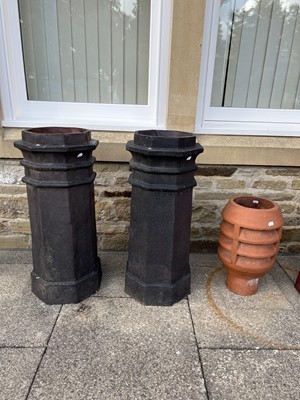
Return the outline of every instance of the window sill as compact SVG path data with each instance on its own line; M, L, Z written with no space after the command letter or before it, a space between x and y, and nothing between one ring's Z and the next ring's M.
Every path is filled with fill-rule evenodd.
M213 135L199 135L198 140L204 148L204 154L199 156L199 162L205 164L220 164L270 166L300 166L300 137L273 137L251 136L235 136Z
M199 164L216 164L243 165L292 166L290 167L300 166L300 138L290 137L283 138L273 137L235 136L213 135L198 135L198 141L204 148L204 153L199 156L197 160ZM133 132L102 132L96 131L92 133L92 137L100 142L93 154L99 162L128 162L131 158L130 154L125 148L127 141L133 139ZM18 159L22 157L19 150L13 146L14 141L19 140L21 135L21 129L4 129L0 134L0 157L5 159L14 158Z

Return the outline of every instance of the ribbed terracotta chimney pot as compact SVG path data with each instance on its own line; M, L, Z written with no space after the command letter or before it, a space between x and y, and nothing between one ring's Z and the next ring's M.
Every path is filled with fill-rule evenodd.
M229 290L237 294L245 296L254 294L257 291L259 279L269 270L273 267L278 253L280 240L282 236L283 217L277 204L269 200L262 198L250 196L238 196L229 200L222 212L223 219L220 229L219 245L218 252L219 257L227 271L227 277L226 284Z

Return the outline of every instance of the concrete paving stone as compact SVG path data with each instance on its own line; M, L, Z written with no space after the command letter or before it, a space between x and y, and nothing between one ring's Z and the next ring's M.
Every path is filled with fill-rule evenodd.
M293 308L283 294L273 277L274 268L283 274L282 278L286 280L291 287L290 283L281 269L276 265L273 269L259 280L259 286L255 295L249 296L240 296L233 293L226 288L226 270L223 269L215 274L211 288L212 293L217 304L223 304L225 309L229 310L234 309L244 310L255 309L291 309Z
M99 256L101 261L102 271L102 279L99 291L94 296L107 297L130 297L124 292L125 282L125 277L126 265L128 256L127 252L101 252Z
M126 266L128 258L128 252L111 252L107 251L99 254L101 260L102 270L102 282L99 290L94 296L107 297L123 297L128 298L129 296L124 292L125 284L125 278ZM212 267L221 266L217 254L202 254L190 253L190 265L199 267L210 266Z
M30 386L43 353L44 349L4 348L0 348L0 400L24 400L29 390Z
M178 399L201 400L207 398L199 362L187 301L184 300L171 307L146 307L131 299L113 299L93 297L81 304L64 306L35 380L28 400L77 399L84 400L97 399L105 400L112 399L150 399Z
M211 347L212 348L234 347L243 348L253 345L253 340L245 336L242 332L237 330L229 324L227 321L215 306L214 302L214 298L210 295L210 291L208 287L208 281L215 269L209 268L204 268L192 267L192 276L191 295L189 295L189 302L194 325L195 333L197 338L198 346L201 348ZM224 290L224 280L218 289L219 290ZM212 284L216 284L214 280Z
M213 294L216 304L221 305L229 320L236 322L238 326L244 328L246 334L255 338L260 342L260 347L267 347L272 346L276 348L300 348L300 299L291 282L281 268L275 265L275 267L261 279L258 291L254 296L238 296L227 290L223 291L223 295L219 296L221 292L215 290Z
M32 264L32 254L31 250L0 250L0 264L15 264L19 265L28 264Z
M300 322L299 303L300 299L293 297L293 302L289 301L278 285L276 280L280 277L284 282L280 282L280 286L287 285L286 291L294 293L293 284L277 266L261 279L258 291L254 296L239 296L229 291L225 284L226 274L224 269L198 268L193 268L192 292L189 298L191 311L198 343L201 348L276 348L289 349L300 348L300 332L299 328Z
M30 275L32 268L29 264L21 266L15 265L0 265L0 318L1 322L0 327L0 346L7 346L11 347L15 346L34 347L45 346L52 330L60 309L60 305L52 306L46 305L31 293Z
M300 361L300 351L258 350L201 350L201 356L206 383L210 400L247 400L251 399L264 400L294 400L299 399Z
M297 277L299 272L300 272L300 256L298 255L288 255L290 256L284 255L278 255L277 259L280 265L284 270L293 282L294 284L295 282Z
M293 280L291 285L291 280L290 278L283 269L282 267L276 266L268 273L270 274L280 290L283 294L287 300L293 307L293 308L299 312L300 312L300 298L298 293L294 286Z

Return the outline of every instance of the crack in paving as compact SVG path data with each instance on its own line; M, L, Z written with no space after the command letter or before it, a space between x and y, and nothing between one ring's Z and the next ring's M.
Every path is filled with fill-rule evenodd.
M203 347L199 346L199 351L203 350L220 351L228 351L226 350L234 351L238 351L236 352L243 351L254 351L252 352L277 351L283 352L292 351L299 351L299 348L295 347L295 348L282 349L266 348L261 348L241 347L237 348L229 347Z
M61 313L63 306L64 305L61 305L57 316L55 320L52 328L46 343L43 353L35 371L34 375L30 384L25 400L28 400L30 393L37 375L40 368L42 362L47 352L48 346L49 343L55 328L57 324L58 319Z
M187 303L191 321L193 333L195 341L196 348L197 350L198 358L202 375L205 389L207 398L209 400L209 394L207 384L206 382L204 369L200 352L196 335L196 333L193 319L190 305L188 296L187 299Z
M36 345L30 346L14 345L0 345L0 350L3 349L40 349L44 348L44 346L40 346Z

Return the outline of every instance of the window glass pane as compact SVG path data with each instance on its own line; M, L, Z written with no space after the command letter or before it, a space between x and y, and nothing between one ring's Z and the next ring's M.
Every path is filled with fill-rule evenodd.
M300 109L300 87L299 83L300 67L300 0L222 0L220 5L218 32L211 102L212 107L227 107L279 109Z
M148 104L148 99L149 37L150 31L150 16L151 0L19 0L19 10L28 100L118 104Z

